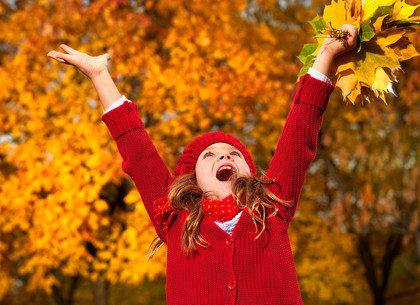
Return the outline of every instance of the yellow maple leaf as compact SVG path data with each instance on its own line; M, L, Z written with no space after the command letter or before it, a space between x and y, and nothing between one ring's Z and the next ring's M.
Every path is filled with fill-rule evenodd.
M374 0L371 0L367 1L363 1L363 5L361 2L362 11L361 18L362 23L363 23L370 19L375 13L377 11L379 7L387 7L395 4L396 0L379 0L381 1Z
M392 20L406 20L414 14L415 10L419 7L420 7L420 4L415 6L406 4L405 0L399 0L395 3L392 18Z
M392 81L392 80L383 68L378 68L375 73L375 79L373 84L372 85L372 89L376 90L380 90L388 92L388 86Z

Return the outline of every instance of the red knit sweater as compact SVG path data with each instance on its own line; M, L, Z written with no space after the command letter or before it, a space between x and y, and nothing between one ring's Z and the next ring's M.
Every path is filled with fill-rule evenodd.
M275 153L267 172L268 177L275 178L277 183L270 186L270 190L281 199L290 200L295 203L292 207L284 208L278 215L267 220L267 229L259 239L255 240L255 228L249 214L244 210L231 236L221 229L211 219L204 219L200 226L201 234L211 244L210 248L199 248L198 252L187 256L182 253L180 245L180 237L186 213L176 218L167 232L154 221L153 201L164 196L173 179L164 163L157 152L142 124L135 104L126 102L121 106L105 114L103 118L117 144L123 159L123 169L133 180L142 197L143 202L155 227L157 233L167 245L167 304L187 304L302 304L300 292L288 235L288 226L294 215L296 207L307 169L315 157L317 136L322 122L323 113L326 108L333 86L305 75L301 79L294 101Z

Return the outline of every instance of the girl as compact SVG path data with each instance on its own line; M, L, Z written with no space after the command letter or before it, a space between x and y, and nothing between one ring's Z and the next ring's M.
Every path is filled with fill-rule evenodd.
M302 304L288 233L288 227L294 215L306 172L315 156L317 137L328 101L333 88L328 78L332 62L337 56L354 48L356 44L357 30L355 26L345 25L340 28L351 33L345 40L327 39L317 57L312 69L301 78L293 105L267 173L262 178L258 178L254 162L243 144L235 137L220 132L206 133L187 146L177 162L173 178L158 154L143 126L135 105L120 95L107 70L108 54L92 57L77 51L65 45L60 46L66 53L51 51L48 56L60 62L73 65L91 79L97 91L105 111L103 118L117 144L123 159L123 169L133 180L140 194L159 237L154 246L154 251L164 242L167 246L167 303L173 304Z

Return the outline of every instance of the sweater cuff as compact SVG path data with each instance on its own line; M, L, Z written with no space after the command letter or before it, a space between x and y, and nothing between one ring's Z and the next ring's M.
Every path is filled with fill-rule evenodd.
M107 126L114 140L115 140L122 135L134 129L143 127L143 124L138 114L137 109L137 105L131 102L125 101L122 105L114 109L107 112L102 116L102 120Z
M294 100L294 104L303 103L312 105L323 111L325 111L327 107L330 95L334 89L334 86L325 82L315 79L308 74L306 74L300 78L299 86Z

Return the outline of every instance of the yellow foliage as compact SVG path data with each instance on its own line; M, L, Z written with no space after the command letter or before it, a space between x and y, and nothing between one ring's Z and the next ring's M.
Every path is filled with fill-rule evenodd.
M6 272L2 271L0 271L0 299L1 299L8 293L10 289L13 289L13 280Z
M248 8L249 0L203 1L116 1L96 0L82 5L80 0L51 0L47 1L30 1L0 18L0 42L6 42L0 53L0 167L0 233L2 237L0 249L0 297L11 292L14 278L27 278L31 288L50 292L52 285L60 284L54 274L66 276L78 275L93 280L99 278L114 282L137 284L146 276L152 277L164 274L166 263L165 249L160 250L149 263L146 254L155 234L137 191L123 189L125 177L121 170L121 161L115 144L101 120L102 111L91 83L77 70L47 60L46 53L63 42L91 54L111 53L110 71L121 92L138 104L141 117L159 152L169 167L173 168L181 149L200 133L215 129L230 132L244 139L260 168L267 169L296 89L295 78L299 69L294 59L308 33L299 25L313 17L313 11L296 5L287 10L278 10L278 1L254 1L258 9L255 13ZM322 224L316 223L313 238L308 246L310 253L320 253L296 264L302 279L302 291L323 300L327 298L343 302L352 300L349 290L362 291L359 274L346 263L329 273L324 282L322 268L329 268L323 259L337 262L352 255L350 247L354 242L346 235L336 235L321 230ZM350 64L337 75L337 82L351 101L364 92L366 82L382 78L369 84L378 90L394 79L388 72L401 61L415 56L411 32L380 32L387 18L380 16L370 24L378 35L363 44L381 44L386 58L366 53L366 63L374 64L381 60L381 66L370 74L366 69L360 77L351 72L360 68ZM351 13L340 0L327 9L324 15L337 14L331 21L334 27L343 20L342 12L361 27L364 19L353 18L363 12L354 0ZM342 116L351 126L372 115L367 111ZM402 8L391 19L408 19L413 8L398 0ZM343 147L338 158L346 163L348 156L347 147ZM297 253L306 247L295 236ZM124 199L114 203L118 191L126 195ZM385 201L381 207L392 212L392 204ZM395 40L399 35L407 35L408 41ZM373 7L364 16L371 19ZM0 11L5 14L4 1L0 5ZM419 181L414 174L408 182ZM337 255L328 257L326 249ZM310 265L313 260L322 260L316 265Z
M296 267L303 296L308 296L311 304L335 304L340 303L357 304L362 303L367 304L365 295L366 293L362 270L357 267L357 254L355 251L356 242L354 236L330 226L316 214L317 210L312 202L304 200L299 201L299 213L291 224L290 233L291 240L294 245L294 256L301 258L296 260Z
M378 100L386 101L390 93L394 94L392 87L397 81L398 74L401 70L400 62L420 55L414 48L412 43L413 35L420 23L419 17L413 17L414 12L420 5L409 5L403 0L374 0L370 1L352 0L332 0L331 4L326 6L322 17L318 16L310 22L317 36L317 44L304 47L299 58L305 64L300 73L305 72L313 63L315 57L318 53L325 39L334 39L325 35L319 35L326 27L338 28L342 25L348 23L355 25L359 29L358 44L355 51L349 52L341 56L334 64L336 73L332 82L341 90L344 99L352 103Z

